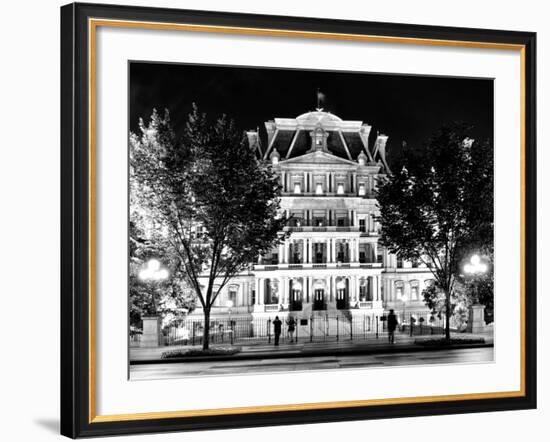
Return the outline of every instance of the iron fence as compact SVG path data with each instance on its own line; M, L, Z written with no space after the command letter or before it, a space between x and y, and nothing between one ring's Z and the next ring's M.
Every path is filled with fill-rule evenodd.
M301 342L372 340L387 337L388 331L387 323L388 311L381 313L346 313L331 315L317 311L308 316L283 312L262 318L250 318L250 316L236 316L212 319L210 323L210 343L215 344L235 344L242 345L264 343L271 343L274 339L274 320L276 315L282 321L280 343ZM398 323L396 330L396 336L412 336L444 334L446 318L431 315L425 311L395 312ZM190 318L177 325L163 330L163 341L165 345L198 345L202 343L204 332L204 320L200 318ZM290 319L291 315L295 324L292 331Z

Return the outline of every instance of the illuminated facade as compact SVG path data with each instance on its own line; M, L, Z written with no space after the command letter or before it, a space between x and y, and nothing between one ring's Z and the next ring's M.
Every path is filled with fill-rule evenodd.
M378 212L375 193L378 178L389 172L386 156L387 135L378 134L373 144L369 147L370 126L360 121L345 121L330 113L318 109L295 118L279 118L266 122L267 143L261 143L258 131L247 132L249 143L263 159L270 160L281 181L282 189L281 208L291 220L285 229L292 233L285 241L251 266L251 270L232 279L222 291L212 309L212 317L227 314L229 308L234 315L248 315L252 318L294 315L298 318L307 318L317 314L334 317L340 315L381 315L384 310L394 308L396 312L428 310L422 301L422 290L433 278L429 270L421 265L400 260L378 245L380 227L377 220Z

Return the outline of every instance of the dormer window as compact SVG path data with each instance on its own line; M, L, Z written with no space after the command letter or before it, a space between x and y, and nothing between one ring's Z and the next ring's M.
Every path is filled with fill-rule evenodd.
M301 184L299 182L295 182L297 183L294 183L294 194L300 194L301 192Z
M317 127L316 129L310 132L311 140L312 144L311 146L311 150L316 151L320 150L321 151L326 151L326 146L328 134L322 127Z

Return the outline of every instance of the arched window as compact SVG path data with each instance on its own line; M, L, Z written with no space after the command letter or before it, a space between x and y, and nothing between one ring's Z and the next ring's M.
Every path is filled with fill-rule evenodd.
M237 298L238 290L239 286L235 284L234 285L230 285L228 288L228 294L227 296L228 306L236 306L237 304Z
M419 281L417 280L413 280L411 281L410 282L410 296L412 301L418 301L420 293L419 292Z
M404 286L403 281L395 281L395 298L398 300L405 302Z

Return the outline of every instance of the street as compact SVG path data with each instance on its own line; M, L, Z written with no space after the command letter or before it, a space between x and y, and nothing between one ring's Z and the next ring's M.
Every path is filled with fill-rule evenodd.
M130 366L130 380L168 379L189 376L194 376L274 372L281 371L298 371L322 369L355 368L415 365L489 362L493 360L493 347L458 349L384 354L305 357L247 360L225 361L142 364Z

